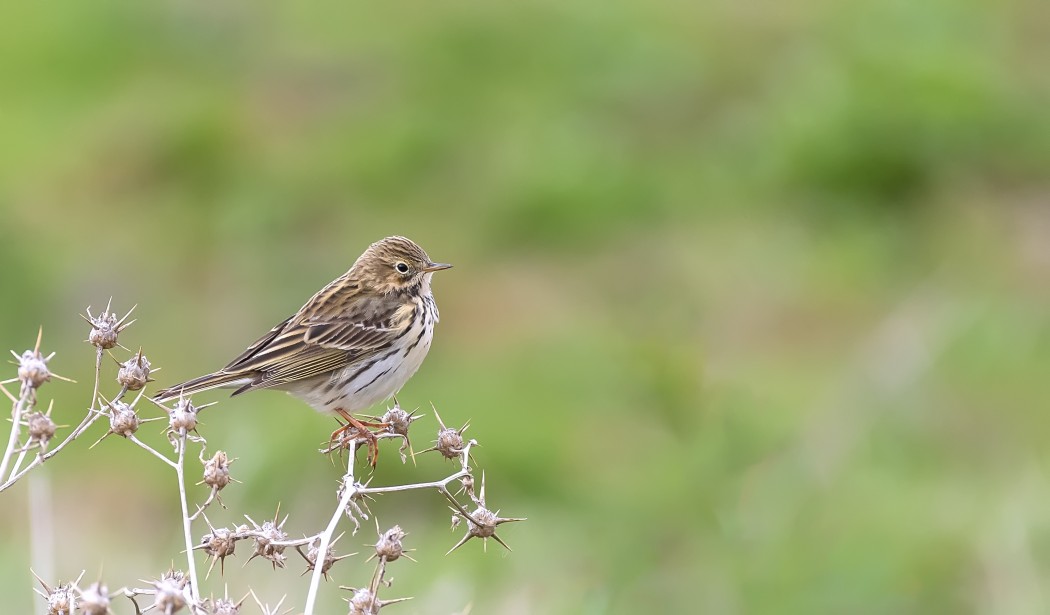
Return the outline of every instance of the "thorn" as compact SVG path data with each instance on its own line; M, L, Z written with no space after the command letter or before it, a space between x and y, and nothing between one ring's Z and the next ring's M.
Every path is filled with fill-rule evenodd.
M2 383L0 383L0 389L6 397L14 403L18 403L18 399L11 394L6 388L2 386Z
M444 554L447 556L459 548L467 542L471 538L471 534L468 533L458 542L448 551Z
M41 585L49 594L52 590L35 572L31 567L30 569L31 573Z
M117 324L117 328L125 328L129 326L135 322L135 320L133 320L124 324L126 320L132 313L137 307L136 303L125 315Z
M493 532L492 538L501 545L509 551L513 551L505 542L494 533Z

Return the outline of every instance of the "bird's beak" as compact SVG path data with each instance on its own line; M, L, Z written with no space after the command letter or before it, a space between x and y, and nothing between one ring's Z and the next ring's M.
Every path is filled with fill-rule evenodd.
M432 272L451 268L453 264L443 263L431 263L422 270L425 272Z

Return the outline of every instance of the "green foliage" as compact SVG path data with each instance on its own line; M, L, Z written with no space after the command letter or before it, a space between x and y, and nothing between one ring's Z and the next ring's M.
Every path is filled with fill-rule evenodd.
M431 356L400 400L428 412L431 399L449 425L471 420L493 507L530 520L501 532L514 554L468 546L448 558L447 512L437 496L381 500L373 508L383 523L401 523L420 562L397 571L395 594L417 596L390 612L544 612L877 613L1046 612L1040 580L1050 574L1045 404L1050 353L1047 175L1050 148L1044 7L1031 0L745 4L656 1L503 4L456 0L442 3L13 3L0 9L0 249L3 266L0 340L21 352L42 323L56 369L82 384L50 383L59 424L80 416L93 361L76 312L114 296L117 310L140 304L126 343L145 346L163 385L216 368L347 267L365 245L387 234L405 234L457 267L435 281L442 317ZM178 553L177 510L166 472L115 437L88 452L79 443L46 466L53 479L60 577L103 568L111 586L158 574ZM262 393L223 401L204 417L208 440L239 458L219 524L246 513L261 521L281 502L292 532L314 530L329 513L337 468L312 451L334 425L289 397ZM28 541L20 530L0 546L0 584L18 612L29 612ZM296 569L274 573L253 564L226 567L229 584L302 596ZM144 551L126 556L112 547L115 509L133 510ZM0 496L5 527L26 527L18 489ZM405 479L392 447L384 449L374 484ZM338 583L360 584L367 570L351 557ZM109 480L116 466L137 486L124 494ZM422 457L419 466L443 477L446 464ZM348 552L373 539L369 529L346 543Z

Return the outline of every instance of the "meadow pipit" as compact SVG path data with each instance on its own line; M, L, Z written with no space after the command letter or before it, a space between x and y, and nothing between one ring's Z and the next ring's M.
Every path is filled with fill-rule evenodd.
M233 395L257 389L271 388L288 391L317 410L341 416L348 423L332 434L332 438L352 427L369 440L371 464L376 460L375 436L350 413L360 411L394 395L418 369L429 351L439 314L431 289L432 273L452 265L432 262L424 250L406 237L387 237L369 246L348 271L315 294L300 310L267 333L222 369L160 391L155 400L162 401L219 387L237 387Z

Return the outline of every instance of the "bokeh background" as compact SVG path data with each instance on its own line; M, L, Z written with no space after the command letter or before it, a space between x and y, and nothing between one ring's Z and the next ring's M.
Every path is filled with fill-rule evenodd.
M5 3L0 19L0 346L22 352L41 326L54 369L81 382L46 386L60 423L77 423L90 395L92 352L78 314L87 306L140 307L123 343L146 349L162 385L216 369L348 266L367 244L387 234L405 234L457 267L435 281L443 317L431 356L400 397L405 407L428 408L416 446L430 438L432 401L450 424L471 420L492 506L530 520L499 532L515 551L472 543L447 558L443 554L458 538L436 493L385 497L372 507L383 523L405 526L418 563L396 563L387 597L415 596L396 613L1047 613L1050 566L1050 283L1050 14L1039 0L707 2L609 0L393 2L91 2ZM55 577L103 576L112 588L155 576L182 559L171 473L127 442L113 437L89 452L90 437L49 462L35 478L51 490ZM216 392L201 433L238 458L216 525L271 516L279 501L293 535L319 530L331 511L339 469L314 452L334 423L278 392L229 399ZM6 613L30 612L28 481L0 496L0 580ZM264 599L300 608L307 583L294 553L286 570L274 572L242 548L223 578L213 572L204 592L242 594L250 584ZM373 485L444 476L452 467L432 457L402 468L387 445ZM361 555L339 564L323 592L324 612L344 612L337 585L366 584L372 571ZM366 551L374 535L369 528L339 543L343 551Z

